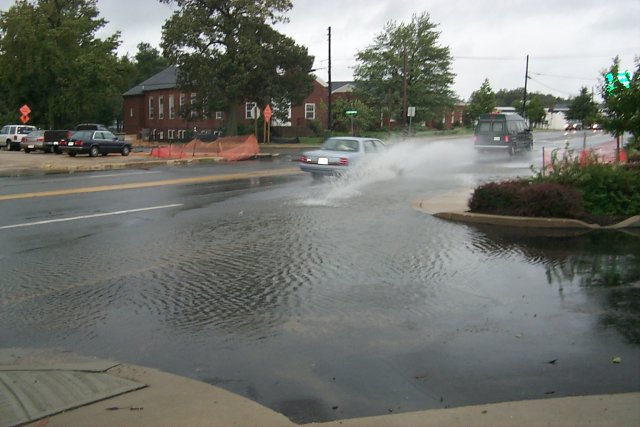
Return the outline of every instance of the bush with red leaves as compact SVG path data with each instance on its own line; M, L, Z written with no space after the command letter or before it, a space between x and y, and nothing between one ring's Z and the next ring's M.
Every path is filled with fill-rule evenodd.
M522 180L512 180L514 181L493 182L482 185L476 188L469 202L470 212L503 215L534 217L545 217L582 219L587 216L584 206L583 197L579 191L572 187L556 183L532 183Z

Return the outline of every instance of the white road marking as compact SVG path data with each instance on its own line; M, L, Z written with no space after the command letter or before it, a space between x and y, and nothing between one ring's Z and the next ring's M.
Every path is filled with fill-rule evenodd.
M55 223L73 221L87 219L126 214L147 211L171 208L176 207L183 206L183 204L172 204L170 205L158 206L135 209L126 210L111 212L80 216L40 221L28 223L17 224L4 226L0 226L0 230L16 228L50 224Z

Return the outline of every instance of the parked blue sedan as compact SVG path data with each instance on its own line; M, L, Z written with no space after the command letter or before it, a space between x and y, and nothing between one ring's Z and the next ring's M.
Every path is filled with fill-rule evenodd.
M348 137L334 137L326 140L319 149L311 151L304 152L300 159L300 167L302 171L309 172L314 179L319 179L325 176L338 176L343 174L349 169L356 165L371 159L373 155L386 151L387 147L382 141L374 138Z

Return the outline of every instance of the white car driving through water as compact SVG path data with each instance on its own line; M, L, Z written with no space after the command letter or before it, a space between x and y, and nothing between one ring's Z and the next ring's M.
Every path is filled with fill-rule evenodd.
M305 152L301 156L299 165L302 171L309 172L314 179L319 179L325 176L338 176L343 174L355 165L368 161L376 155L381 153L387 150L387 146L381 140L373 138L351 137L334 137L326 140L319 149Z

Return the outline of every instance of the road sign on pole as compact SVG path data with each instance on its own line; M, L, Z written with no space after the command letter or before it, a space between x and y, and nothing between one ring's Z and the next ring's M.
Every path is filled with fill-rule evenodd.
M345 113L346 115L351 116L357 115L357 110L347 110Z
M25 104L18 110L21 114L20 120L21 120L23 124L26 124L30 119L29 115L32 111L27 104Z
M270 141L270 120L272 116L272 112L271 108L269 104L267 104L265 108L263 113L264 115L264 133L263 137L265 142L269 143Z

